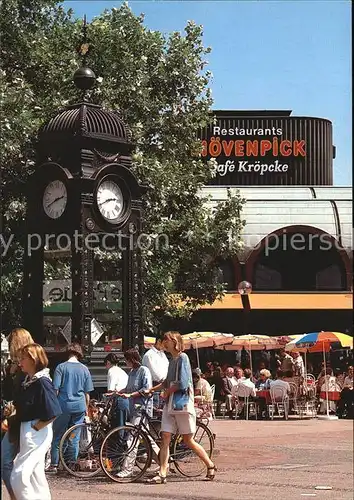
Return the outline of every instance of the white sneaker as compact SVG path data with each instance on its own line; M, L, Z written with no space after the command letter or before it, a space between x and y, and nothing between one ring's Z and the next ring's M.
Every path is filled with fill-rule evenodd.
M48 470L50 468L51 464L51 456L50 452L47 452L45 460L45 470Z
M129 478L133 476L131 475L133 475L131 471L126 470L122 470L115 475L119 478Z

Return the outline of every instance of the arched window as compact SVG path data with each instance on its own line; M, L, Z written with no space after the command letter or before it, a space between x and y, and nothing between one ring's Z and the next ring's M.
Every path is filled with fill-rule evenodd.
M340 253L336 247L334 240L327 235L321 233L299 232L291 228L287 228L277 235L271 235L264 240L264 245L253 262L253 271L252 284L254 290L312 291L320 290L327 291L346 290L346 270Z

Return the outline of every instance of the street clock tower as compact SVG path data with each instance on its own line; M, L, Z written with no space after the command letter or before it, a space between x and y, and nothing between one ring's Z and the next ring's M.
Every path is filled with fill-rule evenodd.
M71 328L72 340L81 343L87 355L92 348L91 330L94 313L94 284L93 265L94 255L93 242L115 241L122 256L122 325L123 349L143 344L142 317L142 291L141 262L137 239L142 230L142 196L147 188L140 184L131 169L132 163L131 156L134 146L131 141L131 132L118 113L87 102L85 98L86 91L92 88L96 80L95 73L84 64L74 75L74 82L83 94L82 101L59 111L40 128L38 138L36 169L29 181L27 195L27 231L30 240L35 234L37 243L33 249L27 249L25 260L24 291L24 326L33 333L39 343L44 343L43 309L44 253L47 237L65 238L70 244L72 291Z

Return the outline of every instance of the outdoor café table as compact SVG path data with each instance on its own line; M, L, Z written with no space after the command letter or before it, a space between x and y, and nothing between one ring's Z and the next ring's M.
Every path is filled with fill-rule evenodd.
M341 392L339 391L329 391L328 394L328 400L331 401L338 401L340 400ZM325 391L321 391L320 394L320 399L326 400L326 393Z
M265 400L267 404L271 403L270 390L258 390L256 393L257 398L261 398L265 399Z

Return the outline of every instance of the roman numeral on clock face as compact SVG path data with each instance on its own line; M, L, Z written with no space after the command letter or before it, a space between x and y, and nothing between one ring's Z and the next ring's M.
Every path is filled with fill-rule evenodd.
M102 216L108 221L114 222L119 219L123 211L124 205L124 200L122 192L120 188L116 183L111 180L107 180L102 182L99 186L97 190L96 200L98 208Z

